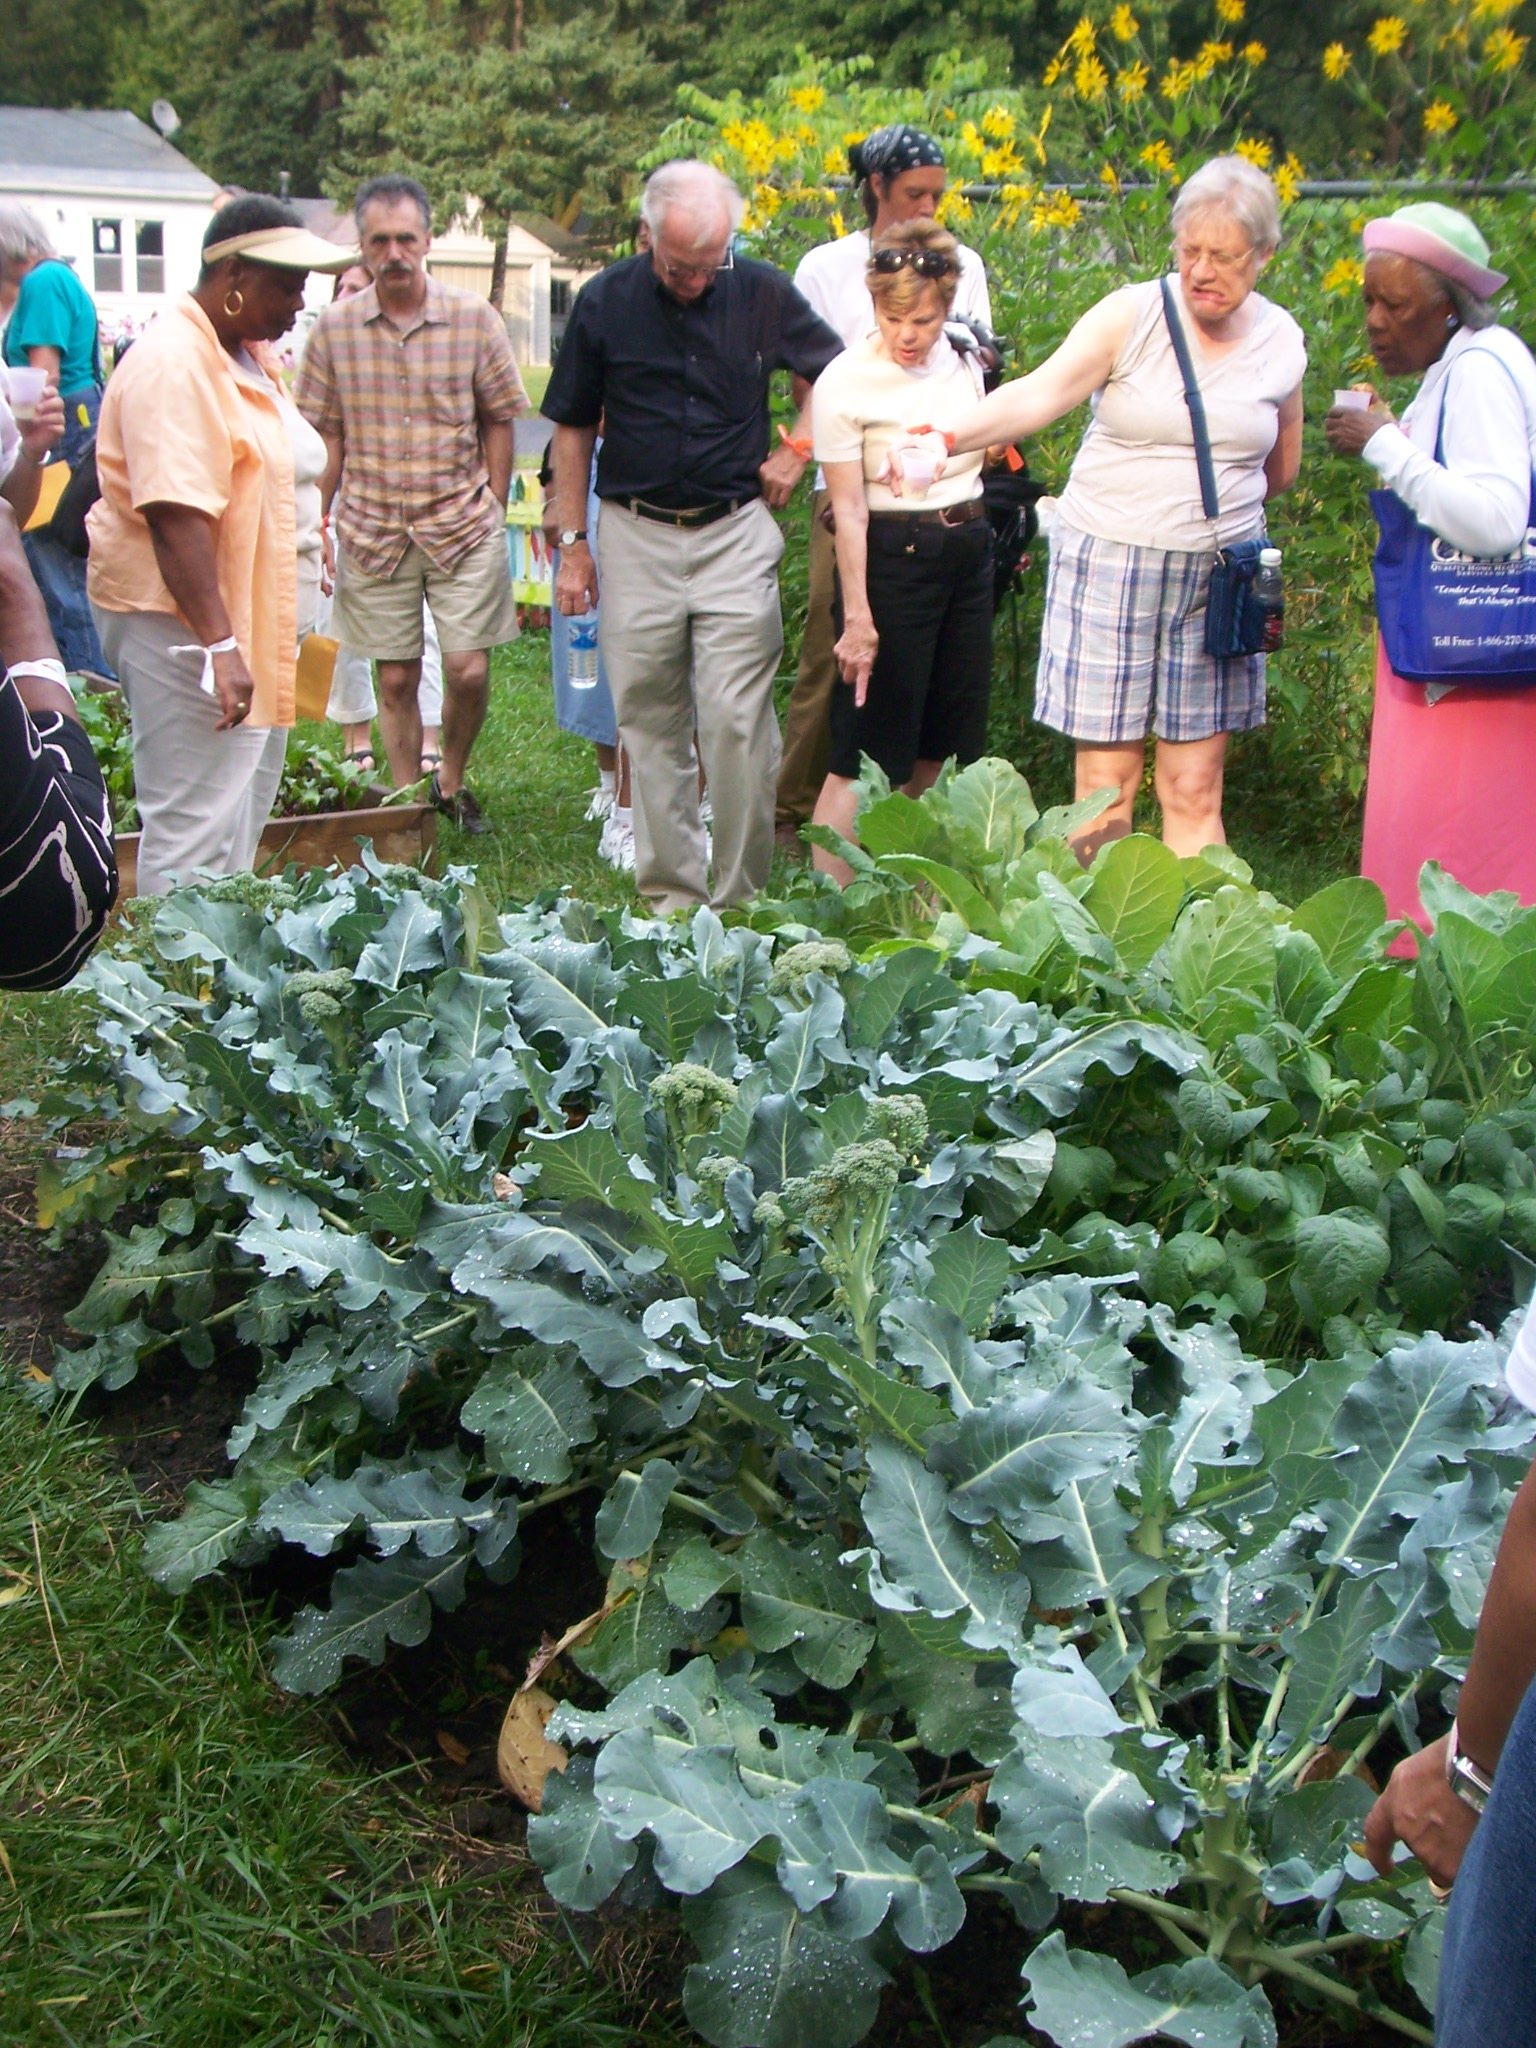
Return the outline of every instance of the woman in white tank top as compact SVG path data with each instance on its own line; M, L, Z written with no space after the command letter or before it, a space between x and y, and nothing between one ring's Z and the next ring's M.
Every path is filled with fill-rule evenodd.
M1038 432L1092 397L1095 411L1062 497L1052 547L1034 715L1076 742L1076 796L1112 789L1113 801L1075 842L1085 862L1105 842L1129 832L1149 731L1157 739L1155 777L1166 843L1182 855L1225 840L1221 809L1227 735L1264 722L1264 657L1215 660L1202 646L1207 595L1217 549L1263 531L1265 501L1295 483L1300 461L1305 346L1297 323L1253 289L1279 242L1278 205L1272 181L1242 158L1222 156L1188 180L1172 208L1177 287L1173 294L1204 403L1218 490L1218 517L1206 518L1184 385L1165 318L1160 279L1116 290L1088 311L1045 364L988 396L943 440L951 454Z

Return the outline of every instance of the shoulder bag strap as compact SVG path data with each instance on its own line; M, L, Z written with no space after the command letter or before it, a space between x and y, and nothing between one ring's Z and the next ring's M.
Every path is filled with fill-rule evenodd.
M1184 385L1184 395L1190 416L1200 481L1202 504L1206 517L1214 522L1219 515L1219 500L1203 403L1187 342L1175 310L1169 281L1165 277L1160 280L1164 316Z

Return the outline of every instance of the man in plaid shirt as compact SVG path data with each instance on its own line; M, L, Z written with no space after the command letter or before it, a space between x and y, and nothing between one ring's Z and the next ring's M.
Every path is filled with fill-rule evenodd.
M442 763L431 779L435 805L469 833L486 830L479 803L463 781L469 752L486 717L490 648L515 638L517 627L504 528L513 464L513 420L528 404L501 317L488 303L427 276L431 205L421 185L390 174L368 180L358 191L355 212L363 259L373 276L373 287L323 310L311 334L295 391L299 408L326 441L329 459L321 487L327 514L335 497L338 562L333 629L345 645L378 661L380 723L394 781L400 787L421 777L422 730L417 699L423 644L422 603L427 600L443 650Z

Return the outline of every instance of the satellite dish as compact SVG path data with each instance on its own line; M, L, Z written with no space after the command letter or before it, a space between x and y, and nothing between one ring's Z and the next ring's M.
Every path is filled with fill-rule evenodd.
M163 137L167 139L176 133L182 124L174 106L165 98L158 98L152 103L151 118L156 128Z

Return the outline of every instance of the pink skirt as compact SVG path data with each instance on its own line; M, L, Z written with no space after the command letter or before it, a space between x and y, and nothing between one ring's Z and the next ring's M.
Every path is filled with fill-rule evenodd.
M1524 904L1536 904L1536 688L1478 689L1459 686L1433 705L1426 704L1424 687L1396 676L1379 641L1360 871L1383 888L1389 917L1408 917L1428 927L1417 890L1423 863L1434 860L1473 892L1513 891Z

